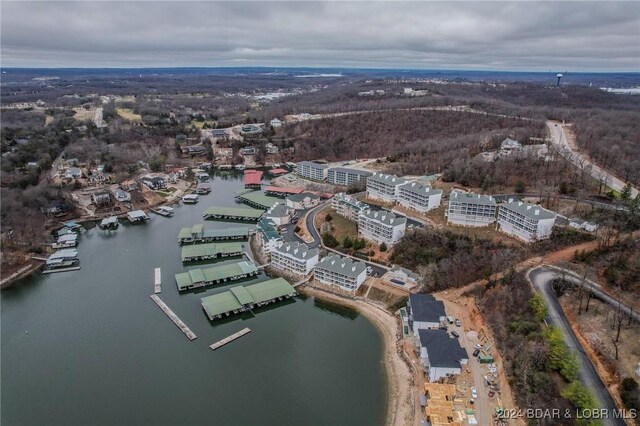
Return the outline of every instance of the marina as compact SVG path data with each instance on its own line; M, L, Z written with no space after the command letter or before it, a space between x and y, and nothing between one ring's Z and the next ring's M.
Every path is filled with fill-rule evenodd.
M179 291L183 291L201 287L230 282L258 275L260 270L251 262L245 261L235 263L222 265L205 268L198 268L192 269L187 272L176 274L175 279Z
M283 278L277 278L244 287L244 286L232 287L227 291L210 296L201 299L201 305L210 321L234 314L251 311L255 308L264 306L275 302L294 297L297 291Z
M261 217L264 212L258 209L243 207L210 207L203 212L203 218L206 220L220 220L243 221L256 222Z
M161 268L155 268L154 273L154 293L156 294L161 293Z
M209 346L213 351L247 334L251 331L249 328L244 328L238 332L231 335Z
M258 190L246 190L239 193L236 197L237 200L247 204L253 207L261 209L266 210L270 208L274 205L278 203L282 203L282 200L276 197L265 195L262 191Z
M187 337L191 341L195 340L197 337L186 325L157 295L153 294L150 297L156 304Z
M178 236L178 244L189 244L206 243L223 240L244 240L248 239L249 231L249 227L230 227L222 229L204 229L204 224L196 224L195 226L182 228Z
M237 242L224 242L222 243L210 243L186 246L182 247L181 258L183 262L209 260L226 257L241 256L243 253L243 248L241 243Z

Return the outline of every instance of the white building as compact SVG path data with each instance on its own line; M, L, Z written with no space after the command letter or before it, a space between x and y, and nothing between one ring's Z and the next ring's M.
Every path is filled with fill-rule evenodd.
M556 213L550 211L545 209L540 206L520 201L517 201L509 203L503 204L499 207L498 214L498 226L501 231L518 238L526 242L532 242L550 237L556 218Z
M256 240L263 249L265 253L270 254L284 243L282 236L278 232L275 223L269 219L262 219L257 223L256 230Z
M279 127L283 125L283 122L277 118L275 118L270 121L270 126L274 127Z
M274 144L269 142L265 145L266 153L269 154L276 154L280 151L279 150L278 146L274 145Z
M435 382L448 376L461 374L462 369L462 365L466 365L468 361L468 355L465 349L461 347L457 339L450 337L446 330L435 329L419 329L418 347L420 351L421 362L425 369L429 382Z
M455 190L451 192L448 207L445 214L449 223L462 226L477 227L488 226L496 221L496 217L497 205L495 200L492 196L469 193Z
M518 152L522 150L522 146L521 143L516 140L509 138L506 139L501 142L501 152L504 154L508 154L514 152Z
M285 201L287 207L296 210L303 210L308 209L319 205L320 197L314 194L310 193L301 193L299 194L293 194L287 197Z
M375 242L379 244L385 243L389 247L396 243L405 233L407 218L398 216L393 213L384 210L376 211L368 209L360 213L358 217L358 228L359 236Z
M290 221L291 215L290 209L283 204L279 203L273 206L264 213L263 218L272 220L277 226L287 225Z
M398 187L407 183L405 179L396 176L374 172L372 175L367 178L367 183L366 187L367 193L367 197L369 198L382 200L388 202L395 202L398 194Z
M398 191L397 200L399 204L407 208L413 209L419 212L425 213L439 207L441 203L442 193L443 191L439 189L434 189L416 182L408 182L398 187Z
M360 170L338 167L328 169L328 182L335 185L348 186L365 179L372 175L372 173L364 170Z
M578 218L571 218L569 221L569 226L576 229L583 230L590 232L595 232L598 228L599 227L597 223L593 222L589 222Z
M319 260L319 249L310 249L304 243L291 242L282 245L271 252L271 266L278 270L288 273L305 276L311 272Z
M312 180L320 181L324 181L327 177L328 171L328 166L325 164L308 161L303 161L296 164L296 174L301 177Z
M344 217L349 220L356 222L358 221L358 217L361 212L368 208L368 205L350 196L345 193L337 193L332 199L332 207L336 212L338 214Z
M356 291L362 283L366 280L366 267L365 263L351 260L350 258L344 258L337 255L332 255L323 258L314 268L314 276L320 283L331 285L335 285L347 291Z

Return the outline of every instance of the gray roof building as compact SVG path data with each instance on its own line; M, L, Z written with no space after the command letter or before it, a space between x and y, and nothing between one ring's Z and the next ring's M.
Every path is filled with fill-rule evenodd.
M274 250L276 251L291 256L300 260L306 260L310 259L319 254L319 250L317 248L309 249L307 245L303 243L290 242L282 245L278 248Z
M337 274L344 275L353 278L357 278L366 268L365 262L354 261L350 258L342 257L338 255L331 255L323 258L316 266L316 268L321 268Z
M465 349L461 347L457 339L450 337L446 331L437 329L421 329L419 332L420 346L426 348L430 367L459 368L461 363L465 363L468 359L468 355Z
M393 175L378 173L374 173L368 177L368 182L377 182L386 185L391 185L396 186L405 184L408 180Z
M397 216L393 213L389 212L385 210L374 210L368 209L361 212L361 216L363 216L368 219L376 221L384 224L390 226L396 226L404 223L405 225L407 221L406 217L401 216Z
M450 202L455 201L462 202L468 204L485 205L496 206L496 200L492 196L472 193L463 192L458 190L453 190L450 195Z
M419 195L428 197L433 195L442 194L443 191L440 189L434 189L428 186L426 186L416 182L409 182L400 186L401 190L413 193Z
M441 317L445 316L445 310L444 303L435 299L432 295L424 294L411 294L409 297L409 303L413 320L415 322L439 323Z
M556 213L543 208L543 207L529 203L520 201L513 202L504 204L499 208L504 209L502 208L508 209L530 219L538 220L545 219L555 219Z

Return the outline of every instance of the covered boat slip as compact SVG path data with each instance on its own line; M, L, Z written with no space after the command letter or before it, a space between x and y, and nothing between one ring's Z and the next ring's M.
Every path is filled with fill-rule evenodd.
M295 296L296 292L294 288L283 278L274 279L247 286L240 286L234 287L227 291L200 299L201 303L206 314L210 320L218 319L231 314L243 312L250 310L257 306L262 306L276 301Z
M206 243L221 240L239 240L248 238L249 228L245 226L243 227L231 227L223 229L205 230L203 224L197 224L190 228L186 227L181 229L178 238L178 244L185 244Z
M99 225L99 228L103 230L114 230L118 228L119 227L118 218L115 216L110 216L110 217L103 219Z
M258 209L243 207L210 207L203 212L204 219L211 220L230 220L251 221L255 222L261 217L264 212Z
M233 281L248 277L257 275L259 272L257 268L252 262L244 261L236 263L216 266L205 268L196 268L184 273L175 274L176 283L179 291L183 291L201 287Z
M149 219L149 217L144 211L140 210L135 210L127 213L127 219L132 223L142 223Z
M186 246L182 247L181 258L183 262L205 260L215 259L223 257L239 256L243 254L243 248L241 243L237 242L224 242L220 243L210 243Z
M262 191L258 190L246 190L240 192L236 195L236 199L252 206L266 210L270 208L274 205L283 201L276 197L265 195Z

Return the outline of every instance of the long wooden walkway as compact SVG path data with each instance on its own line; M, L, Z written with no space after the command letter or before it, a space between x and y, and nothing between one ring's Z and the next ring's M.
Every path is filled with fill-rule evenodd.
M191 341L197 338L197 337L186 325L155 293L149 296L160 308L180 329L187 337Z
M154 275L155 273L154 289L154 293L156 294L161 293L161 268L155 268Z
M47 274L63 272L76 271L81 269L81 267L79 266L74 266L76 267L71 267L54 269L46 270L42 271L42 274Z
M247 334L251 331L249 328L244 328L238 332L231 335L209 346L213 350L215 350L241 337Z

